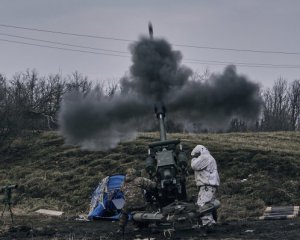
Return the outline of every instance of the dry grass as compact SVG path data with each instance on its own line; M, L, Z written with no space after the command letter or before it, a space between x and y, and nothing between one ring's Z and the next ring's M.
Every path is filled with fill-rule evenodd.
M131 166L136 166L142 170L147 151L147 144L160 138L158 133L141 133L137 140L121 144L115 149L105 152L93 152L83 151L76 147L64 145L63 140L56 132L44 132L30 138L15 140L10 150L0 149L0 185L17 182L20 186L13 198L19 209L29 212L39 208L47 208L64 211L70 214L88 211L90 196L99 181L105 176L118 173L124 173L125 169ZM209 149L217 161L222 184L219 190L219 198L222 202L222 206L219 211L219 219L224 220L246 219L259 216L266 205L300 204L300 132L277 132L275 133L242 133L220 134L169 134L168 138L172 139L181 138L185 150L189 153L196 144L203 144ZM193 174L191 170L187 185L189 196L198 194L194 185Z

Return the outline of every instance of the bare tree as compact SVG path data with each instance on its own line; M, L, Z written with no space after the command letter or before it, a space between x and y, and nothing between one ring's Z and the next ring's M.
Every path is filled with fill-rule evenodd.
M190 78L190 80L195 81L200 81L204 82L204 81L208 80L211 75L211 74L208 68L207 67L203 73L199 73L198 71L193 72L193 73Z
M87 76L84 76L76 71L67 77L66 84L66 91L71 92L69 91L77 91L86 94L91 91L92 87L92 83L89 81Z
M0 73L0 143L1 143L6 139L8 135L7 122L8 113L7 100L7 86L6 79Z
M263 94L264 101L263 112L263 117L262 126L263 130L272 131L285 130L289 130L289 114L288 110L289 102L287 88L287 81L281 78L275 82L275 83L272 89L267 89Z
M229 129L226 131L231 132L246 132L248 130L247 123L244 121L238 118L233 118L230 123Z
M300 113L300 80L294 80L290 86L289 91L289 104L290 118L290 122L291 130L296 130L299 126L296 125L299 123Z
M120 90L119 82L115 79L110 79L112 80L107 81L105 85L104 83L104 87L105 95L106 95L110 97L114 96L118 91L119 90Z

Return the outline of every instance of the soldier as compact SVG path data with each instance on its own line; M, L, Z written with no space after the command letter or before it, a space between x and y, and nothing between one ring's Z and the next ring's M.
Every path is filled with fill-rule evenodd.
M124 232L124 229L127 224L128 220L128 216L132 211L143 210L146 206L146 202L144 198L144 194L143 190L152 189L156 188L156 183L146 178L140 177L137 176L137 171L133 168L129 168L128 170L127 168L125 180L121 188L122 193L123 192L125 200L125 203L122 209L121 214L119 221L120 231Z
M205 204L214 200L216 196L217 189L220 183L219 177L217 169L217 165L215 160L206 147L202 145L198 145L192 150L191 155L193 158L191 161L191 167L195 172L195 178L196 184L199 189L197 204L201 207L205 205ZM202 217L202 225L207 227L211 227L215 222L212 213L208 213Z

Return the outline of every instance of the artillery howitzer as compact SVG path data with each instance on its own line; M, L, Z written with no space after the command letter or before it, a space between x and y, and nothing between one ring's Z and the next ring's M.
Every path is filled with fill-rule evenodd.
M186 184L187 162L187 157L185 153L182 148L180 140L167 140L166 136L165 123L164 121L166 110L163 104L155 105L155 111L160 127L160 141L154 142L149 144L148 152L148 156L146 159L146 170L150 178L157 183L157 188L154 194L155 200L160 208L165 206L177 200L187 201L186 189L185 184Z
M152 180L156 182L157 186L153 192L146 193L146 196L149 202L159 207L157 212L134 212L132 217L134 221L148 223L155 223L158 225L162 223L164 227L171 228L174 230L174 225L177 223L186 223L190 226L195 225L199 226L198 220L206 213L215 211L220 206L220 202L216 200L201 207L192 202L188 202L186 191L186 180L188 160L186 154L183 150L180 140L167 140L165 126L165 122L164 122L166 110L163 104L159 104L155 106L155 111L160 127L160 141L154 142L149 144L148 155L146 159L146 170Z

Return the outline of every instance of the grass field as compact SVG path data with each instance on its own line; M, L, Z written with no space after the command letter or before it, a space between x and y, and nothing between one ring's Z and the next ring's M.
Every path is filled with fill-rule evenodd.
M141 133L137 140L120 144L117 148L106 152L91 152L81 150L77 147L65 145L63 139L55 132L44 132L15 140L9 149L3 147L0 151L0 185L11 183L19 183L19 188L15 191L14 198L16 211L23 213L29 213L40 208L47 208L65 211L69 214L87 213L89 208L90 196L99 181L105 176L117 173L124 173L125 169L131 166L138 166L139 169L143 169L148 144L159 139L158 133ZM221 221L255 218L262 214L264 207L268 205L300 205L300 132L277 132L275 133L241 133L219 134L168 134L169 139L181 139L184 148L188 154L196 144L201 144L206 146L217 160L221 183L219 190L218 197L222 204L219 210L219 217ZM187 185L189 197L195 196L197 192L193 178L193 172L190 171Z

